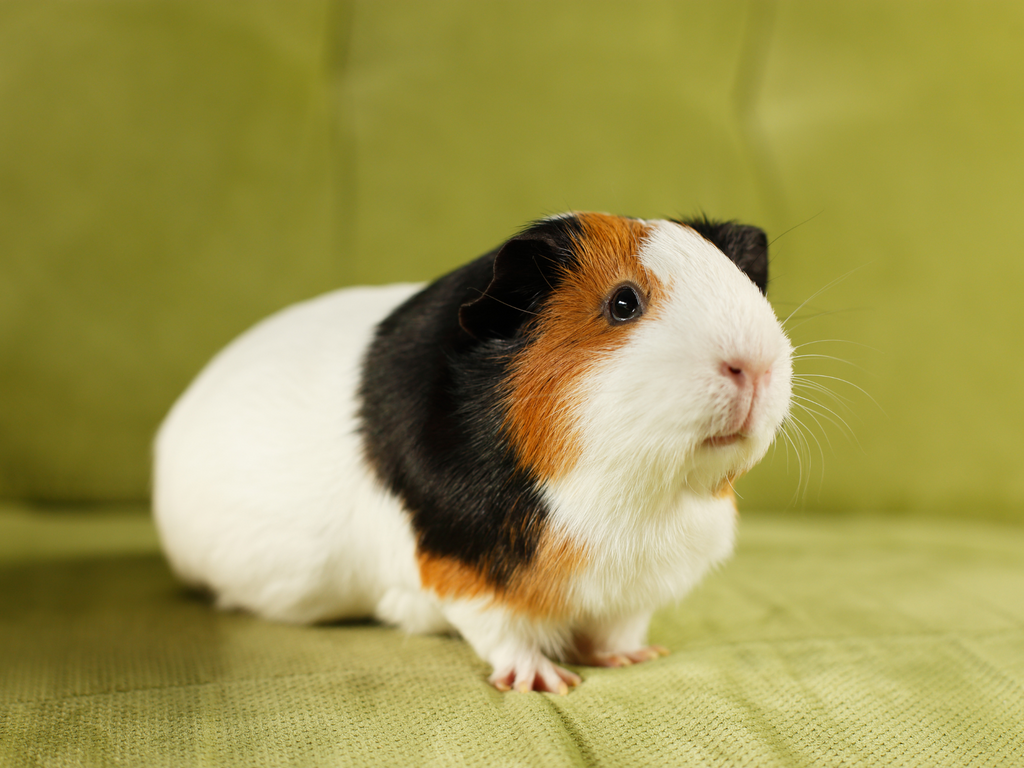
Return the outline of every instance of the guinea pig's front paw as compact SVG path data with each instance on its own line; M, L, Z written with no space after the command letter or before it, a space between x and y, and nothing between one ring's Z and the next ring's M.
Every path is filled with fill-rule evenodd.
M629 651L601 651L590 649L583 653L578 650L572 660L582 665L600 667L624 667L656 659L669 654L669 650L662 646L652 645Z
M579 676L555 664L542 655L537 654L500 666L496 666L494 673L489 677L489 682L500 691L515 691L524 693L533 691L557 693L563 695L568 693L569 688L579 685L582 681Z

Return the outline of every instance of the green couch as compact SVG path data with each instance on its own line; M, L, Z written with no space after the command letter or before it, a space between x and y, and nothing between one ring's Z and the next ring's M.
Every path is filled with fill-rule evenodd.
M863 3L738 2L343 2L339 0L6 0L0 4L0 765L752 765L1024 766L1024 356L1020 352L1024 176L1024 11L1019 4ZM150 440L163 414L205 361L241 330L280 306L343 284L429 278L493 246L531 218L572 207L653 217L704 212L761 224L774 239L770 296L799 348L801 422L738 487L742 517L736 556L680 605L657 614L650 639L671 649L669 657L622 670L580 669L585 682L567 696L499 694L485 683L486 667L458 638L408 636L368 623L293 628L217 611L176 583L160 555L148 508Z

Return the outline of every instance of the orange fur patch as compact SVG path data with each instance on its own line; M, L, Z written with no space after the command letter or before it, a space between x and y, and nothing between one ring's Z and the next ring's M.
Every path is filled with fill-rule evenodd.
M738 509L734 487L734 483L741 474L735 474L728 477L719 485L714 494L717 498L730 500L735 511L738 513Z
M483 598L496 605L537 618L557 617L565 611L566 605L565 587L570 576L579 570L585 560L582 548L544 532L531 562L516 569L508 584L500 587L488 582L484 574L485 568L475 568L448 557L441 557L422 552L417 555L422 585L442 598Z
M575 244L578 268L568 272L528 331L533 340L516 362L509 382L507 430L521 461L543 479L557 478L574 465L581 451L574 423L574 391L592 363L625 344L633 327L646 319L620 325L609 325L602 310L612 290L624 282L632 283L641 291L646 315L655 310L665 291L659 280L642 266L637 256L648 227L639 221L603 214L585 213L577 215L584 231Z

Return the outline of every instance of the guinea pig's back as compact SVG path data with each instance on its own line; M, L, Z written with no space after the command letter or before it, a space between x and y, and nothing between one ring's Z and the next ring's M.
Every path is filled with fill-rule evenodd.
M420 286L406 285L342 289L288 308L257 324L214 357L173 407L156 437L154 471L154 513L165 552L176 572L187 582L212 590L221 606L245 608L272 619L301 622L369 615L390 581L418 583L411 532L393 497L384 493L366 468L357 427L357 401L362 359L378 323Z

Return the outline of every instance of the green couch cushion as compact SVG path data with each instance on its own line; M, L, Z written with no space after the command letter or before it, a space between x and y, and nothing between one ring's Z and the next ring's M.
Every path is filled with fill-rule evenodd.
M753 508L782 508L796 501L821 510L889 509L1020 518L1024 497L1018 436L1024 402L1017 394L1024 358L1014 353L1022 324L1020 179L1024 174L1020 3L954 4L638 0L631 4L599 2L584 12L574 2L267 0L239 3L198 0L5 0L0 12L0 498L69 501L142 500L147 496L150 436L175 397L211 355L249 324L284 304L349 282L428 278L491 247L532 217L572 207L654 216L697 211L760 223L775 238L770 295L783 316L813 297L791 324L794 341L844 340L800 350L846 358L863 369L820 358L800 358L797 372L848 379L853 386L818 377L849 403L803 389L834 412L798 413L809 429L800 478L793 454L749 475L740 490Z
M337 156L336 66L346 33L329 0L302 0L245 2L97 0L15 0L0 3L0 342L0 498L81 501L141 500L148 496L150 443L158 420L215 349L273 310L342 282L343 265L332 249L344 188L333 162Z
M9 562L0 569L0 763L7 765L503 765L1009 766L1024 763L1024 535L1020 528L964 520L747 514L736 557L681 605L656 616L651 639L673 650L665 659L622 670L581 669L585 682L567 696L500 694L485 683L486 667L460 639L410 636L368 623L314 628L274 625L243 614L221 614L177 584L158 555L144 553L143 534L127 538L121 557ZM51 536L72 535L70 519L50 520ZM20 514L9 509L0 514L0 536Z

